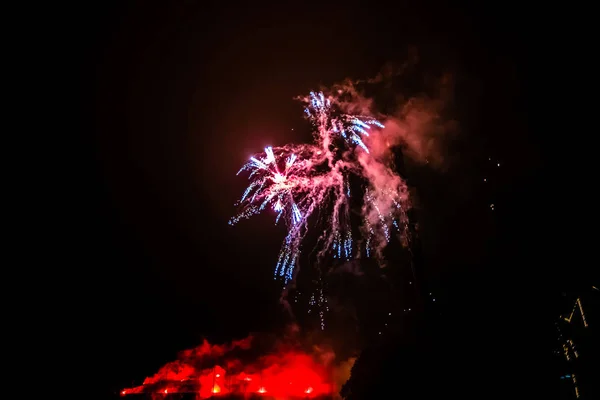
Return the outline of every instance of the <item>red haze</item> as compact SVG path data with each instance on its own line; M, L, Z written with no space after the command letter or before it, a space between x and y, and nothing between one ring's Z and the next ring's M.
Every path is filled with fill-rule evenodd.
M283 399L296 397L305 398L312 398L334 394L338 389L332 378L335 374L332 362L334 357L332 352L315 351L311 354L302 350L300 346L277 343L267 355L258 356L252 355L251 343L252 337L227 345L212 345L205 341L201 346L181 352L178 360L166 364L154 375L145 379L142 385L122 390L121 395L145 393L152 394L195 393L199 399L232 394L261 395Z

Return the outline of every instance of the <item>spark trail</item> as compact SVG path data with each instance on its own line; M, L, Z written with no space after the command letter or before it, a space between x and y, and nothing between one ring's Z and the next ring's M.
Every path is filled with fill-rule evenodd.
M371 154L369 143L381 147L377 133L386 127L373 117L343 113L344 104L337 97L326 95L322 92L311 92L309 96L301 99L305 106L304 111L313 128L314 142L309 144L290 144L279 147L267 147L264 152L251 157L238 173L247 172L250 183L237 204L240 208L239 213L228 222L233 225L271 208L275 214L275 224L282 220L288 228L275 269L275 279L283 279L286 284L295 277L302 243L309 229L319 228L323 230L317 241L318 258L328 255L334 258L348 261L363 254L380 258L382 250L395 234L406 234L406 218L405 210L408 205L406 183L390 167L385 161L385 157L375 157ZM351 190L350 177L357 177L361 183L360 195L362 200L359 212L361 222L352 224L350 197L358 195ZM316 211L323 211L318 222L310 218ZM353 231L360 233L358 243L354 240Z

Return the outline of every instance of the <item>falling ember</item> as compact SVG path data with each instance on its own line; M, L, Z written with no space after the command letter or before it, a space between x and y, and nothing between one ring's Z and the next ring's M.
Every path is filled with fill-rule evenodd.
M166 364L153 376L146 378L141 386L124 389L120 392L123 397L132 394L173 394L194 393L198 399L205 399L217 396L248 394L253 393L278 398L314 398L331 395L339 389L333 381L334 366L322 364L324 358L308 354L296 346L278 344L271 353L257 358L249 347L250 339L244 341L236 342L229 346L212 346L206 342L196 348L182 352L178 360ZM241 362L252 358L254 362Z
M310 144L291 144L278 147L266 147L264 153L253 156L240 170L249 174L250 183L238 203L241 211L228 222L232 225L270 208L276 213L275 224L283 219L287 227L287 234L283 242L275 269L275 278L288 282L294 278L300 254L301 244L309 229L309 219L315 212L332 208L323 218L325 227L319 241L318 257L328 255L348 261L360 254L379 257L394 233L406 235L406 211L408 200L406 184L384 161L373 156L368 145L372 144L382 147L377 132L386 127L371 116L352 115L343 113L341 103L336 96L327 96L322 92L311 92L310 96L303 98L306 117L312 124L315 141ZM350 196L357 196L350 189L350 176L356 177L362 184L363 198L359 221L353 225L351 221ZM364 240L357 242L353 240L352 230L361 232Z

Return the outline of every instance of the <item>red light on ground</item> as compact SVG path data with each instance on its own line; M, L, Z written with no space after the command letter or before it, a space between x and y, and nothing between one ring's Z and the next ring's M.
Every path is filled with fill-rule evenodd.
M146 378L141 386L124 388L117 392L123 397L135 394L154 393L166 398L178 393L186 393L190 391L197 391L197 400L214 398L227 394L248 394L253 393L258 397L272 396L279 399L294 398L314 398L321 395L330 395L333 390L333 384L328 380L326 368L315 361L314 357L303 352L281 350L263 357L248 365L237 359L224 359L227 369L217 365L207 368L201 369L192 365L194 361L204 360L211 351L221 355L222 350L218 345L215 350L207 344L199 349L195 349L185 356L183 360L177 360L167 364L154 375ZM228 385L223 379L231 378L232 384Z

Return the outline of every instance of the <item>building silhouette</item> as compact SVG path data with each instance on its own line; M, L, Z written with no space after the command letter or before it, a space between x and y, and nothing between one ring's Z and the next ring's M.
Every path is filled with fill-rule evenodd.
M556 370L559 383L561 399L589 399L600 398L599 382L600 370L598 366L598 340L600 333L598 326L600 322L599 314L600 292L597 286L591 286L571 293L563 293L559 314L555 322L556 332L556 345L554 352L556 360Z

